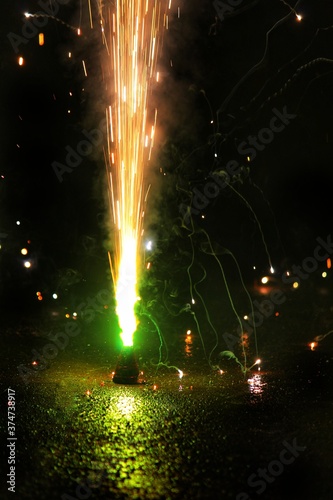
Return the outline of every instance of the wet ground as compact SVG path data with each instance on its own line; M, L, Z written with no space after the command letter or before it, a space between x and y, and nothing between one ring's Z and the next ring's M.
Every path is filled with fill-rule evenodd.
M268 316L258 330L258 342L262 365L256 366L244 377L237 362L217 357L219 345L212 360L220 362L220 369L211 369L204 356L199 335L193 329L191 337L181 332L177 340L173 337L169 355L170 368L154 366L158 359L158 339L138 340L138 357L144 383L136 386L116 385L111 380L119 350L116 344L106 340L104 317L80 325L79 334L69 338L68 344L57 352L49 349L49 359L37 359L37 353L42 353L55 331L55 323L39 322L36 317L19 322L17 328L9 319L0 339L3 356L1 369L2 407L6 407L8 388L15 392L15 441L9 439L6 418L1 418L2 453L1 498L38 499L213 499L324 500L333 498L333 343L329 335L311 349L309 343L315 336L329 331L331 296L318 290L302 294L291 294L277 315ZM8 491L4 476L9 473L7 441L12 444L15 460L15 493Z

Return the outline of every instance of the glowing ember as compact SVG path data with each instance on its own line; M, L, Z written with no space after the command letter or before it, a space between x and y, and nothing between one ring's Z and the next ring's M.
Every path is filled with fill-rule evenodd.
M311 342L309 345L310 348L313 352L318 346L318 342Z

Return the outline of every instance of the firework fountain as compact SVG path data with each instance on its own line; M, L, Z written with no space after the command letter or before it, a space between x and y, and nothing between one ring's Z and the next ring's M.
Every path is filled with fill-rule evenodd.
M156 63L162 26L167 24L167 15L161 16L161 0L117 0L114 9L108 12L108 24L110 28L110 39L105 38L103 16L101 20L103 39L107 48L111 67L111 84L109 88L112 102L106 110L108 143L106 155L110 200L110 211L115 229L114 234L115 247L113 256L109 255L111 273L115 287L116 309L120 327L123 346L114 377L114 382L123 383L135 383L138 375L138 370L133 349L133 337L137 327L137 321L134 310L138 295L137 287L146 191L144 184L144 168L150 158L154 140L157 112L148 108L152 83L157 81ZM171 0L167 8L171 9Z

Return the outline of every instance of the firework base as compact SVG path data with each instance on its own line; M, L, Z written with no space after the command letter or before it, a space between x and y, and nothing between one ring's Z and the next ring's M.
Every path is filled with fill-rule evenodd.
M123 384L134 385L140 383L138 379L139 374L139 370L137 360L134 351L133 347L124 347L120 353L118 359L115 371L113 378L113 382L117 384Z

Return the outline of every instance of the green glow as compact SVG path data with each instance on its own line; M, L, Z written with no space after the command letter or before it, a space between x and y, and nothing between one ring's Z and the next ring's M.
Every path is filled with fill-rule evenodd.
M133 336L137 326L137 322L134 311L134 307L137 300L136 285L136 277L137 269L136 262L137 248L135 236L129 235L123 239L122 257L119 268L119 276L116 288L116 310L121 331L121 338L124 346L129 347L133 346Z

